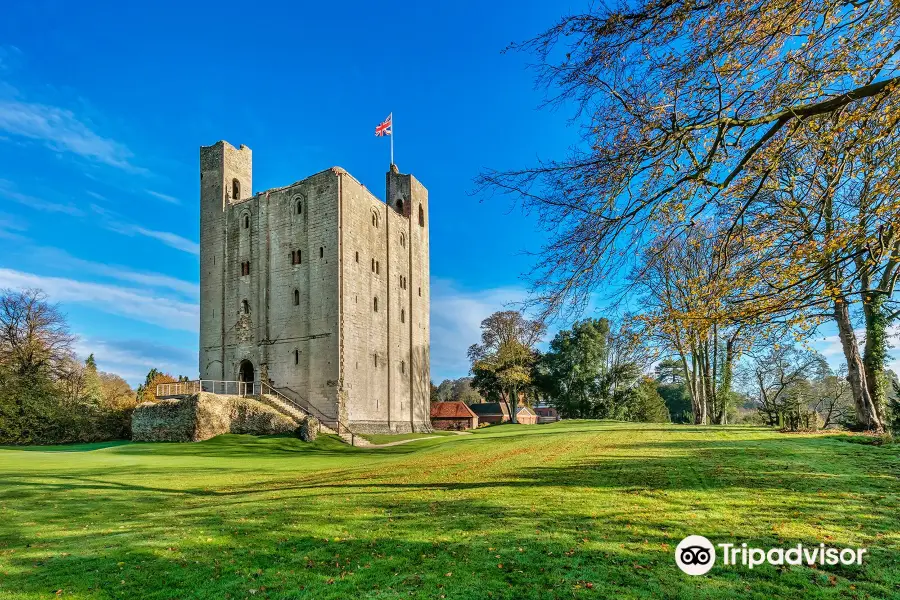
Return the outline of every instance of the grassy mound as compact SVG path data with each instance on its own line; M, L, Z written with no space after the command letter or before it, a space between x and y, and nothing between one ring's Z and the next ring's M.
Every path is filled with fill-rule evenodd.
M782 435L762 428L644 425L601 422L563 422L533 427L500 426L462 436L443 436L382 449L353 448L325 435L309 444L290 437L221 436L195 444L101 444L48 448L0 449L0 599L75 598L305 598L326 599L448 598L538 599L557 598L791 598L890 598L900 590L900 484L900 446L874 447L848 443L829 435ZM760 566L750 571L716 565L706 576L689 577L675 567L674 548L689 533L766 548L804 543L868 548L863 567Z

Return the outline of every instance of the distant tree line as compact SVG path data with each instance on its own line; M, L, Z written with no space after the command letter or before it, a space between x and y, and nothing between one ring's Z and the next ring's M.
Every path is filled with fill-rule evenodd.
M73 349L75 340L62 313L40 290L0 290L0 444L43 444L99 441L130 438L131 412L139 401L155 401L156 384L175 379L153 369L137 394L122 377L98 370L94 354L89 355L84 361L77 359Z
M651 422L668 422L670 418L665 402L658 392L656 382L644 375L645 356L640 346L626 330L613 331L608 319L588 319L574 323L572 329L558 332L545 353L536 348L546 330L540 322L528 319L519 311L502 311L492 314L481 323L481 342L470 346L469 353L472 373L471 386L475 393L488 400L507 404L513 421L517 406L545 402L555 407L564 418L593 418Z

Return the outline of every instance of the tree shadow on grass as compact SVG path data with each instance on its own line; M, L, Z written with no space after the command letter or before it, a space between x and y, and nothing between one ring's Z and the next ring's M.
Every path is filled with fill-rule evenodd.
M551 506L537 514L528 506L506 506L497 496L425 497L402 491L387 496L346 490L347 501L318 504L307 497L262 499L251 505L220 504L221 497L186 509L167 497L157 498L152 512L113 494L109 504L97 505L94 512L75 518L68 528L46 528L39 541L20 535L3 537L0 564L5 566L0 592L39 597L63 589L62 596L165 598L382 598L500 598L521 599L618 597L641 598L837 598L853 592L887 598L897 569L886 552L876 553L873 562L860 569L833 569L823 572L803 567L784 570L766 567L752 571L717 568L704 578L689 578L676 569L673 558L674 546L690 529L677 512L641 523L627 506L606 509L598 520L586 506ZM702 531L712 540L732 539L728 527L709 520ZM95 522L108 523L108 530L86 529ZM780 540L766 534L758 540L775 544Z

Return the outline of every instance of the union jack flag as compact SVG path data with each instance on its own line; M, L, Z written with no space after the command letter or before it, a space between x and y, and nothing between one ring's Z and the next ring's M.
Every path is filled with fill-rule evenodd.
M387 118L387 119L380 124L375 128L375 135L379 137L387 135L392 135L392 112Z

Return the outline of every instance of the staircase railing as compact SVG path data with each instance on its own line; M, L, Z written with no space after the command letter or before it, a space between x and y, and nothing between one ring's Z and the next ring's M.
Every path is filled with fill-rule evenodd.
M316 418L312 413L300 404L280 392L275 388L268 384L263 382L254 382L254 387L257 392L255 395L259 396L264 395L271 395L306 415L306 416Z
M305 405L307 410L315 416L320 422L325 424L330 427L334 426L337 434L340 435L342 431L353 434L349 426L340 420L339 416L334 417L330 417L325 414L303 398L297 391L289 387L285 386L278 389L290 391L289 392L295 396Z

